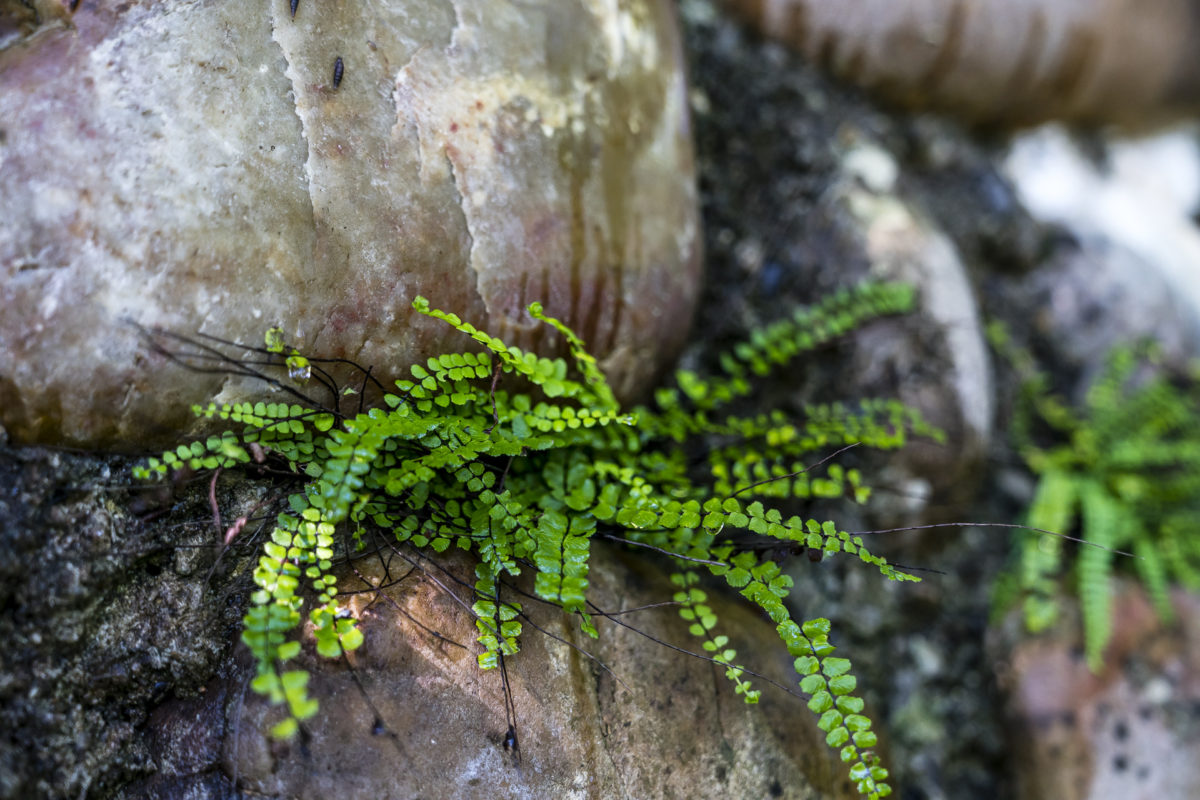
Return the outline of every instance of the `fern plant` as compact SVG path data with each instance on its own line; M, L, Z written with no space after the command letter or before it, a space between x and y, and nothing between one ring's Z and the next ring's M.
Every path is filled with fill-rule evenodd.
M265 448L307 477L303 490L291 496L259 558L243 637L258 665L252 687L285 709L273 735L287 737L317 711L304 671L287 668L302 646L292 635L306 607L319 654L333 657L362 645L362 636L338 599L334 554L349 556L361 545L364 525L389 531L398 542L442 552L454 546L476 554L474 611L482 669L496 668L520 649L522 607L504 591L506 579L531 569L537 596L576 616L586 635L597 636L587 597L589 553L598 534L664 553L674 562L674 599L690 631L748 704L760 697L701 589L700 565L767 613L789 653L818 724L863 796L888 796L887 772L872 749L877 741L847 659L834 656L828 619L794 620L784 603L793 582L745 536L773 539L775 552L845 553L893 580L913 580L832 522L788 516L763 502L786 497L843 497L863 502L870 493L859 472L833 464L818 474L803 465L813 454L856 443L886 449L898 448L911 433L940 436L910 410L891 400L813 407L797 422L778 412L739 417L723 409L751 391L752 380L877 316L908 311L914 300L910 287L879 283L844 290L755 334L720 359L721 372L712 378L680 370L676 387L659 390L654 406L622 411L597 363L574 333L535 303L527 311L564 338L572 363L522 351L417 297L413 308L460 331L477 349L431 357L383 397L383 405L351 415L300 403L239 403L193 407L198 415L232 423L236 429L168 451L138 469L142 478L160 477L181 464L202 470L245 464L254 448ZM303 379L313 365L271 331L263 351L285 361L291 376ZM706 466L698 473L687 442L709 442ZM529 390L512 391L514 378Z
M1094 672L1102 667L1104 649L1111 635L1111 602L1114 556L1132 554L1140 578L1164 622L1172 618L1167 586L1174 580L1191 589L1200 588L1200 538L1194 534L1200 524L1200 399L1195 374L1174 376L1164 371L1153 343L1117 346L1109 353L1105 367L1086 392L1082 409L1074 409L1050 392L1048 376L1037 369L1030 354L1014 345L1004 328L994 323L988 330L993 346L1011 363L1022 379L1013 424L1014 443L1039 482L1026 521L1031 528L1059 532L1077 530L1085 543L1074 560L1074 580L1082 614L1087 663ZM1057 619L1059 582L1068 564L1062 537L1038 537L1021 541L1014 568L996 587L999 610L1020 600L1029 631L1046 630Z

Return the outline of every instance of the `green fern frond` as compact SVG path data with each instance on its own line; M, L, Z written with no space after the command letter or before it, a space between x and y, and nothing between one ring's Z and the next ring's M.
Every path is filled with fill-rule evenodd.
M838 750L841 760L849 766L849 774L859 793L873 800L891 795L891 787L885 782L889 775L872 749L877 743L871 720L862 713L865 703L854 694L858 680L850 673L851 665L848 659L831 656L835 649L828 639L831 625L827 619L817 618L798 625L789 618L777 623L777 631L795 660L794 668L801 677L800 689L811 696L807 707L819 716L818 727L825 732L827 745Z
M456 328L483 351L440 354L414 366L378 406L349 417L285 402L195 406L196 415L241 427L170 451L138 468L141 477L161 477L174 468L212 469L248 463L256 446L307 479L304 489L289 498L290 513L281 514L253 572L256 585L242 635L258 666L253 687L287 712L273 733L290 737L316 710L303 672L286 668L301 648L289 635L299 626L306 606L320 655L333 657L359 646L363 637L338 601L334 551L346 556L363 542L363 526L377 526L402 543L441 552L454 545L478 556L473 603L481 668L492 668L519 651L523 611L505 595L505 579L532 568L535 595L577 616L585 633L597 635L587 604L592 541L598 533L663 552L676 561L675 598L690 629L747 703L760 698L723 633L693 566L701 562L775 622L830 746L838 750L861 794L875 799L890 794L886 772L872 752L876 740L846 659L833 657L826 619L796 624L784 603L793 583L776 562L730 542L730 531L750 533L784 552L845 553L893 580L918 580L870 552L861 536L850 535L831 521L787 517L762 501L790 495L865 500L870 492L859 471L834 463L809 472L802 464L835 447L898 448L913 435L940 437L918 414L890 400L808 407L799 421L778 413L714 418L719 407L749 392L750 380L878 315L905 312L914 302L911 288L884 283L844 291L759 332L721 359L723 374L712 379L681 371L677 388L658 392L656 407L621 411L594 357L571 329L533 304L528 312L565 341L572 362L524 352L417 297L413 309ZM312 364L272 331L266 342L293 374L306 373ZM709 449L710 480L700 480L688 442L699 437L718 443ZM500 388L499 374L523 380L537 395Z
M1200 550L1191 534L1200 522L1200 394L1195 383L1164 372L1152 342L1113 348L1102 371L1089 388L1079 413L1049 394L1047 377L1034 367L1031 355L1012 344L1006 332L992 325L990 339L1024 379L1014 425L1017 443L1030 468L1041 477L1027 521L1032 527L1066 534L1078 520L1083 542L1075 561L1076 588L1082 611L1086 654L1091 668L1098 671L1111 630L1111 576L1115 549L1132 550L1137 570L1162 618L1170 619L1168 591L1171 580L1200 587ZM1028 627L1035 632L1054 621L1058 605L1056 594L1065 559L1061 538L1043 537L1022 542L1016 576L1001 582L1006 597L1023 596ZM1059 437L1048 446L1036 443L1038 421Z
M1161 619L1168 622L1173 620L1174 615L1169 596L1169 582L1167 564L1162 554L1142 532L1134 532L1133 554L1137 559L1135 566L1151 600Z
M680 394L701 411L712 411L748 394L752 386L751 376L763 376L787 364L796 357L842 336L871 319L910 311L915 301L915 293L911 285L895 283L864 283L855 287L842 289L824 298L814 306L798 308L791 316L753 332L749 339L718 358L724 376L705 379L691 371L681 370L676 375L679 395L675 395L669 390L660 394L667 407L677 406Z
M1083 548L1079 555L1076 567L1079 594L1084 626L1086 659L1092 671L1099 671L1103 663L1103 653L1111 634L1111 594L1112 548L1119 544L1121 521L1121 508L1102 487L1091 481L1085 481L1080 487L1080 501L1084 538L1094 546Z

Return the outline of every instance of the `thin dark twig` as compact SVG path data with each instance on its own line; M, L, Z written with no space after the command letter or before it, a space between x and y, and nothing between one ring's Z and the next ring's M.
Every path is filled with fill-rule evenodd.
M959 522L907 526L887 529L847 532L851 535L866 535L951 527L960 528L969 527L1018 529L1036 532L1111 552L1118 555L1139 559L1135 554L1095 543L1083 538L1076 537L1052 531L1019 524Z
M254 519L252 515L269 502L273 502L276 498L265 496L258 502L245 514L239 516L229 528L224 533L223 543L226 548L231 544L248 522Z
M625 615L648 610L665 607L680 607L682 603L675 601L666 601L662 602L649 604L615 612L602 612L595 610L591 612L593 615L608 618Z
M160 329L148 329L131 320L128 322L140 331L153 351L173 362L191 371L203 374L230 374L254 378L287 393L309 405L340 417L339 411L327 407L290 385L248 366L249 362L232 358L212 347L182 335ZM185 360L187 358L206 358L200 354L188 353L180 354L169 350L154 338L161 337L181 342L209 354L207 357L225 366L208 368L198 366ZM206 338L224 341L205 334L197 334Z
M499 478L496 483L496 487L495 492L498 494L502 492L508 472L514 461L514 457L510 456L505 464L505 466Z
M319 410L341 418L339 387L336 378L320 365L344 365L364 374L359 395L364 394L366 385L369 381L383 394L387 392L382 383L372 375L373 367L365 368L352 360L340 358L305 357L315 378L332 397L332 407L322 404L279 379L274 378L252 367L283 367L279 359L280 353L268 349L243 344L198 331L195 339L158 328L148 329L135 322L130 321L142 334L154 351L190 370L204 374L232 374L255 378L285 391ZM227 347L262 354L266 359L236 359L197 339L207 340ZM196 349L200 352L176 352L166 349L155 337L167 338ZM208 369L198 365L192 361L211 361L223 366ZM360 414L364 399L360 396Z
M373 380L372 376L373 364L364 370L363 380L359 388L359 397L357 413L362 415L365 401L365 391L368 380ZM375 381L377 385L380 382ZM381 385L380 389L383 390Z
M274 351L261 346L248 345L219 337L210 334L197 332L197 336L210 340L229 347L255 352L267 356L274 356L279 354ZM339 357L313 357L305 356L306 360L314 364L335 364L346 365L360 372L370 372L355 361ZM371 376L370 380L381 391L387 391L378 379Z
M246 693L249 688L252 678L249 672L242 684L241 690L233 717L233 739L232 743L233 763L232 787L235 792L238 788L240 759L239 752L240 724L244 707Z
M731 493L728 497L732 498L741 493L762 485L796 477L820 466L848 450L861 445L860 441L845 446L832 453L814 464L797 471L784 475L764 479L748 485Z
M357 672L347 652L342 651L342 659L347 668L352 680L373 716L373 734L386 733L397 753L403 757L407 755L400 741L399 735L386 724L378 708L371 699L358 677Z
M501 648L498 653L503 692L505 701L506 721L508 725L503 745L506 750L511 749L515 765L519 770L521 763L521 756L519 740L517 729L517 720L515 704L510 681L507 672L505 656ZM497 597L497 609L500 604Z
M518 611L517 615L542 634L559 642L571 648L595 663L612 677L627 690L631 691L630 687L618 676L600 659L580 646L543 628L533 621L531 617L522 611Z
M492 596L494 611L492 620L497 647L496 652L499 664L505 706L507 729L504 741L505 750L511 749L515 766L520 767L521 759L515 702L510 680L507 671L504 649L505 638L503 632L501 614L502 602L500 598L500 580L498 574L493 582L493 591Z
M489 396L491 400L492 410L493 424L483 432L490 435L499 422L495 394L500 376L502 371L500 359L497 356L497 360L493 370L493 374Z
M426 569L418 563L419 559L428 561L454 581L465 587L470 588L474 592L473 586L459 579L447 570L429 559L418 552L416 554L416 559L407 555L388 542L388 547L396 554L414 566L421 570L424 576L430 580L466 611L475 620L479 619L473 608L460 598L443 583L435 577Z
M364 594L376 593L399 585L407 579L416 568L411 566L409 571L398 578L383 581L377 585L367 583L367 588L350 590L339 590L337 595L341 597L351 597ZM375 550L370 553L362 554L358 554L356 558L372 555L381 556L382 550ZM374 604L374 599L368 604L367 608Z
M929 567L912 566L888 561L888 563L896 570L908 573L915 572L919 572L943 576L948 574L947 572Z
M309 366L315 370L322 385L334 395L334 402L337 406L337 383L332 374L320 367L321 364L335 364L346 365L360 372L369 373L369 369L365 369L357 363L349 359L332 357L304 357ZM257 353L267 356L267 361L248 361L243 362L270 366L280 366L277 356L283 355L281 352L262 347L248 345L197 331L196 336L230 347ZM386 390L377 379L371 378L382 393ZM184 337L176 337L186 341Z
M598 534L598 537L608 540L637 547L648 549L673 558L694 563L717 566L726 566L724 562L704 559L682 555L653 545L607 534Z
M251 515L264 505L277 499L268 496L259 501L247 514L238 518L225 534L224 543L218 551L217 556L207 574L204 583L208 584L225 554L229 549L234 539L243 528L248 521L259 521ZM250 542L254 541L272 518L268 515L262 518L259 527L251 537Z
M556 635L538 625L524 612L516 609L510 605L522 619L526 620L530 625L543 634L560 642L574 649L594 661L617 680L623 686L629 688L612 670L595 656L572 642ZM536 602L552 607L561 611L565 610L560 605L528 592L512 584L501 581L501 585L508 589Z

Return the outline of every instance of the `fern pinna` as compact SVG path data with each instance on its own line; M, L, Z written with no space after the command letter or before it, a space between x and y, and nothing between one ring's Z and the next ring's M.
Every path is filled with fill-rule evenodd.
M674 598L691 631L749 704L760 698L700 589L700 564L768 614L794 661L808 703L863 796L888 796L887 772L872 750L877 741L846 659L834 656L827 619L795 621L784 603L793 581L759 547L745 546L747 533L777 541L776 552L846 553L895 580L913 580L831 522L787 516L762 501L781 497L846 496L861 502L870 493L858 472L835 464L816 475L802 464L810 455L853 444L895 449L913 431L937 435L906 407L885 401L815 407L798 423L777 412L748 417L722 414L721 407L749 392L752 380L876 316L906 311L914 302L910 287L880 283L846 290L765 329L724 357L716 378L680 371L676 388L658 391L655 407L621 411L598 364L571 330L533 303L528 312L566 340L572 363L524 352L417 298L414 309L460 330L479 349L431 357L383 398L383 405L350 416L291 403L196 406L196 414L240 424L240 429L168 452L140 469L141 476L160 476L179 464L211 469L248 462L254 446L275 453L309 478L302 492L292 495L261 555L243 637L258 663L253 688L287 709L273 734L288 737L318 709L306 690L307 673L286 666L301 648L288 634L299 626L306 602L318 652L331 658L361 645L362 637L338 599L334 552L352 553L367 524L391 531L399 542L440 552L454 546L477 554L474 613L483 669L494 668L519 650L522 605L503 593L503 579L532 569L537 596L575 614L587 635L597 636L587 600L589 552L598 533L666 553L677 565ZM271 332L266 350L283 357L293 378L307 374L312 365ZM700 436L709 444L707 474L700 480L683 444ZM512 391L513 378L523 380L530 392Z
M1037 369L1030 354L1016 346L1001 325L991 325L988 336L1022 378L1013 427L1016 447L1039 480L1026 522L1031 528L1066 533L1078 526L1080 536L1089 545L1080 549L1074 564L1076 589L1082 613L1086 655L1089 666L1098 672L1111 632L1111 581L1114 556L1132 554L1138 572L1163 620L1172 618L1167 587L1172 579L1192 589L1200 588L1200 538L1194 535L1200 523L1200 400L1195 375L1171 375L1160 366L1152 343L1118 346L1109 353L1105 367L1087 391L1082 409L1074 409L1050 393L1048 376ZM1027 627L1035 632L1048 628L1057 619L1057 584L1065 562L1063 537L1028 538L1020 543L1016 567L998 586L998 608L1021 598Z

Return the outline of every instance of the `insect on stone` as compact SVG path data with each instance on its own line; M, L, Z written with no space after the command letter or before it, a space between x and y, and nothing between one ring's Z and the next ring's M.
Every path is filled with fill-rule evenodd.
M339 56L335 59L333 75L333 88L338 88L342 80L344 69L343 59Z

